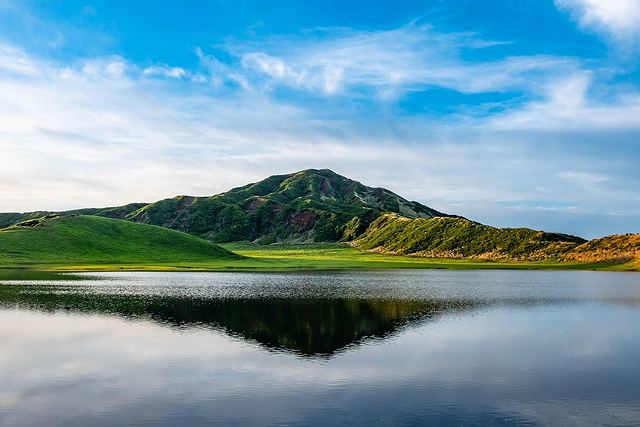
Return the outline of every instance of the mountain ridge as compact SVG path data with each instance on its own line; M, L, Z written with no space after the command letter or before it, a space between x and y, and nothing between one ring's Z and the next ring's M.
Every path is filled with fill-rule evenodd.
M247 184L213 196L178 196L143 205L130 203L128 213L125 207L108 208L91 212L84 210L84 214L115 217L141 223L157 225L193 234L214 242L245 241L256 241L260 243L297 242L351 241L364 232L370 223L385 212L394 212L410 218L445 216L451 216L415 201L410 201L382 187L370 187L340 175L328 169L307 169L299 172L271 176L258 182Z
M486 225L463 218L440 217L427 219L423 218L410 219L387 213L374 221L366 231L352 244L362 249L391 254L422 256L434 258L471 258L510 261L538 261L550 258L558 258L587 241L579 237L560 233L552 233L525 228L499 228Z

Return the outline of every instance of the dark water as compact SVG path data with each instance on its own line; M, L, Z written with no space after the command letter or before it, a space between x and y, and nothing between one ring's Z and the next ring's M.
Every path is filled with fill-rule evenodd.
M87 280L0 282L0 425L205 425L220 424L287 425L318 424L404 425L413 424L464 425L640 425L640 274L587 272L483 271L441 271L437 270L292 274L192 273L115 273L86 275Z

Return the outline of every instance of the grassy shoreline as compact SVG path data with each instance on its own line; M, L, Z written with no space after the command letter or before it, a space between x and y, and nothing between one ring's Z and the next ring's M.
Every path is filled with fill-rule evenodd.
M248 243L232 243L217 245L193 235L161 227L93 216L71 216L63 217L52 215L0 230L0 269L13 269L67 272L100 271L248 271L274 272L283 271L345 270L412 269L477 269L584 270L638 271L640 266L637 260L632 263L592 262L588 263L547 260L534 262L493 261L468 258L431 258L412 255L392 255L368 251L345 243L260 245Z
M472 270L495 269L528 270L589 270L612 271L640 271L639 265L600 262L596 263L574 263L550 261L530 262L502 262L467 259L444 259L380 254L365 251L342 244L259 245L244 243L228 243L221 246L243 257L205 261L189 261L183 260L156 262L147 262L136 260L109 261L57 262L50 261L14 264L0 263L0 271L18 270L62 272L96 272L137 271L268 272L343 270L420 269L459 269Z

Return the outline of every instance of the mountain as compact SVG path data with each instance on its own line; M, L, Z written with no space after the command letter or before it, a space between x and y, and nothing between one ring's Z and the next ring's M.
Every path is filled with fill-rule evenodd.
M219 259L228 260L240 257L214 244L187 234L155 226L134 223L126 221L95 216L49 215L42 217L28 220L0 230L0 259L3 265L25 266L35 262L39 264L75 265L111 263L126 264L130 263L197 262L206 262Z
M126 215L126 219L137 222L157 225L201 236L214 242L245 241L257 241L261 243L271 243L279 241L350 241L364 232L372 221L386 212L392 212L411 218L426 218L447 215L416 202L409 201L386 189L369 187L325 169L320 170L310 169L296 173L272 176L262 181L235 188L225 193L209 197L178 196L141 207Z
M470 257L482 259L503 260L533 261L551 258L558 258L587 241L578 237L556 233L550 233L524 228L497 228L485 225L463 218L441 217L433 218L407 218L387 213L374 221L366 231L354 244L363 249L386 253L443 258L457 258Z
M122 219L140 223L160 226L199 236L214 242L247 241L256 241L260 243L271 243L281 241L296 242L321 242L350 241L364 232L372 221L384 213L391 212L410 218L427 218L447 215L417 202L409 201L386 189L369 187L327 169L309 169L295 173L272 176L261 181L236 188L224 193L208 197L179 196L149 204L133 203L118 207L81 209L65 212L61 214L91 215ZM0 214L0 227L55 213L42 211L22 214L16 213Z

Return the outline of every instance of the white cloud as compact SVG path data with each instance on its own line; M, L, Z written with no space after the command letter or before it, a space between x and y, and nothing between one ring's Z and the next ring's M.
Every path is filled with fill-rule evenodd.
M445 34L434 31L429 26L412 24L393 30L372 32L341 29L326 30L316 37L280 37L256 43L235 43L227 46L231 54L239 58L245 78L250 78L258 83L264 79L267 86L276 84L314 92L323 95L354 94L359 89L372 90L384 98L409 91L423 90L433 86L440 86L466 93L474 93L520 89L530 86L532 81L544 79L545 74L563 72L576 69L577 65L573 59L537 55L515 57L489 62L472 62L464 60L461 53L463 49L485 49L501 43L484 41L468 34Z
M617 93L611 93L606 102L598 102L590 99L588 95L589 90L593 84L593 75L588 72L580 72L551 82L542 88L543 100L530 102L524 106L509 110L490 119L490 123L495 129L508 130L557 131L565 132L570 131L586 132L591 131L606 131L617 132L631 130L640 131L640 93L629 91L627 87Z
M156 65L148 67L143 69L143 74L149 76L157 76L171 78L176 79L180 79L189 76L189 74L184 68L180 67L171 67L165 64L160 65Z
M102 78L117 79L125 76L128 65L124 58L117 56L101 58L84 61L80 71L83 76L93 78Z
M602 33L611 38L616 42L628 47L637 43L640 36L640 1L636 0L555 0L556 5L562 9L568 10L577 20L580 26L584 28L589 28Z
M272 77L280 79L288 79L293 77L297 81L301 76L296 74L289 66L279 59L263 53L251 53L245 55L242 59L243 66L247 68L253 68Z
M36 63L27 56L26 53L17 47L0 42L0 72L7 73L11 73L21 75L27 75L32 76L37 75L39 71Z

